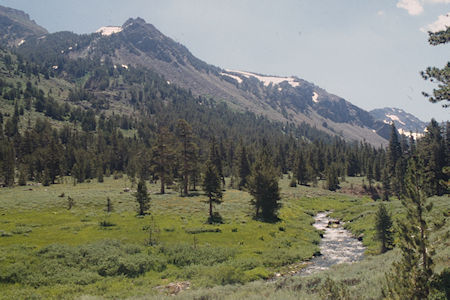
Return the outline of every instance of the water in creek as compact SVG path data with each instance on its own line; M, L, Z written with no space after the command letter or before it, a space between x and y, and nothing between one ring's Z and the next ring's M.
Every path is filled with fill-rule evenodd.
M333 219L328 217L328 212L320 212L315 217L314 227L325 232L320 243L320 252L322 255L314 257L306 267L296 274L302 276L308 275L327 269L336 264L345 263L349 263L361 260L365 249L361 242L352 236L350 232L346 230L339 224L335 224ZM330 221L331 225L329 227L328 225Z

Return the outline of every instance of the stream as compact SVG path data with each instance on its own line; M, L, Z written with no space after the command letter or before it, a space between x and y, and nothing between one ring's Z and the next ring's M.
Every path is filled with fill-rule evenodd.
M319 230L323 230L324 233L320 243L320 251L321 255L317 256L310 260L308 266L299 271L296 275L303 276L312 274L322 270L325 270L336 264L356 262L362 260L365 249L361 241L353 237L349 231L344 229L340 223L336 220L328 217L329 212L320 212L314 217L315 221L313 226Z

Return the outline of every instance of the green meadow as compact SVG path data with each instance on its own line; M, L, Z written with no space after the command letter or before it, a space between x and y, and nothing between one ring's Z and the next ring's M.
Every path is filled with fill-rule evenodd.
M311 187L290 187L288 178L281 179L282 208L279 213L280 222L268 223L254 220L248 192L229 189L224 194L223 203L214 207L223 219L223 223L207 224L208 205L202 191L193 192L190 197L181 197L173 189L164 195L157 194L158 185L148 184L151 200L149 214L141 218L136 215L137 204L133 195L136 188L128 178L105 177L105 183L89 182L73 185L71 180L48 186L32 185L0 189L0 297L6 299L71 299L82 296L112 298L145 297L163 297L168 291L162 287L174 282L190 282L190 291L182 291L178 296L190 298L207 297L201 299L256 297L266 295L276 298L295 297L299 284L303 286L302 292L313 297L322 285L350 283L350 291L357 291L362 286L368 285L363 276L375 277L380 285L389 263L381 269L378 260L391 261L397 256L396 251L378 256L379 246L374 240L374 217L378 203L367 197L348 195ZM361 236L369 256L364 262L348 266L338 266L334 271L316 275L320 280L313 284L304 278L284 278L268 284L265 280L279 272L283 274L301 268L304 263L319 251L320 234L312 225L317 211L333 210L332 215L346 221L345 226L357 236ZM448 218L450 207L448 197L436 197L434 213L437 268L449 267L449 229ZM399 200L387 203L395 218L401 218L402 210ZM325 276L337 276L346 273L338 281L326 280ZM113 211L106 213L107 197L111 200ZM73 208L68 209L68 196L74 200ZM370 264L376 271L372 272L363 265ZM282 292L277 289L277 284L285 287ZM361 277L357 282L352 279Z

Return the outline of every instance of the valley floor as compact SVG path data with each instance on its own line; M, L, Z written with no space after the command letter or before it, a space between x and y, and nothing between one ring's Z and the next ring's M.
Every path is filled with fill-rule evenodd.
M160 298L172 292L170 283L177 283L190 289L177 294L180 298L195 299L258 299L262 298L297 299L317 299L329 293L348 294L351 299L376 299L381 297L381 289L391 262L400 256L396 250L378 256L379 245L374 240L374 218L378 203L367 197L331 192L319 188L299 186L289 187L289 178L280 180L283 205L277 223L263 223L252 218L251 196L246 192L230 189L225 192L223 204L215 206L215 211L221 214L224 223L207 224L208 205L202 192L193 192L191 197L181 197L173 189L164 195L157 194L158 185L149 185L151 196L150 214L143 217L136 217L135 185L126 177L115 179L107 177L104 183L88 182L74 186L70 180L46 187L34 185L0 189L0 299L28 299L119 298ZM285 273L302 267L302 263L319 251L320 233L313 226L315 213L333 209L332 216L345 221L346 227L356 236L362 236L367 256L362 262L349 265L344 264L308 277L286 277L270 282L265 281L276 273ZM449 223L450 205L449 196L434 197L432 241L437 253L434 259L438 272L450 266ZM386 203L395 219L402 216L401 202L394 200ZM361 182L361 178L347 178L347 185L357 186ZM112 205L112 212L106 213L107 197ZM68 196L73 200L73 208L68 209Z

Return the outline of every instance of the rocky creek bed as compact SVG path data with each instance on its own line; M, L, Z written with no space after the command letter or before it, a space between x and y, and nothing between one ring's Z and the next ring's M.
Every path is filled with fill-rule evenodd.
M339 221L329 217L329 212L319 212L314 218L315 220L314 227L324 232L323 237L320 243L320 251L321 255L315 257L309 261L307 266L294 275L304 276L312 274L322 270L325 270L336 264L345 263L350 263L362 260L364 255L365 248L362 243L347 230L343 228Z

